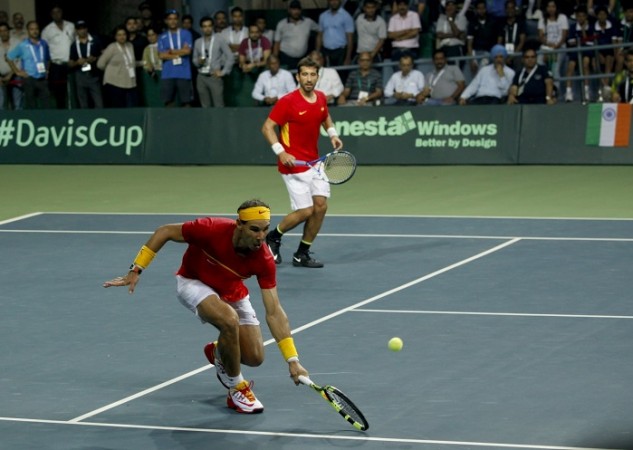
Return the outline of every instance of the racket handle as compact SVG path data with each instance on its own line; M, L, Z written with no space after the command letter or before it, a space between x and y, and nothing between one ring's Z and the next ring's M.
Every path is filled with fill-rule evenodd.
M294 162L296 166L307 166L309 165L307 161L299 160L295 160Z
M298 378L301 383L308 386L312 386L314 384L310 378L306 376L300 375L299 374Z

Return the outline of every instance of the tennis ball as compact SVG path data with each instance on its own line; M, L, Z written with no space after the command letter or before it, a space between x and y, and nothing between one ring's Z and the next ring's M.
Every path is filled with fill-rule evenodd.
M389 340L388 345L389 350L396 352L399 352L403 347L403 340L398 337L394 337Z

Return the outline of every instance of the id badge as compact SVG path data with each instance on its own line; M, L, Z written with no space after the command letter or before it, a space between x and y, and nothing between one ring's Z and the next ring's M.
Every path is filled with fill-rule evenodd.
M513 43L506 43L505 46L506 51L509 53L514 53L515 49L515 47Z
M369 92L365 91L359 91L358 98L358 100L361 100L368 97L369 96Z
M128 68L128 71L130 78L135 78L136 75L135 70L134 68Z
M46 73L46 67L44 63L42 62L38 62L36 65L37 72L41 74L42 73Z
M177 58L176 58L172 60L174 66L175 65L181 65L182 63L182 59L183 58L179 57Z
M82 72L89 72L91 69L91 64L87 63L83 65L81 69Z
M209 74L210 72L210 67L208 66L204 66L199 69L199 71L200 73L205 74Z

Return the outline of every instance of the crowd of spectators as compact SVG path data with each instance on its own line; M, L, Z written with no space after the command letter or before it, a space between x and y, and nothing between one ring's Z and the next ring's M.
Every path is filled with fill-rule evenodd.
M299 0L290 0L286 17L269 27L265 15L251 16L240 7L197 18L168 9L157 21L148 3L140 4L138 17L129 17L106 38L92 32L86 20L68 22L59 6L51 10L51 22L42 28L35 20L26 23L22 14L14 13L9 26L9 17L0 10L0 105L3 109L135 107L139 106L224 107L228 96L248 89L248 106L269 106L297 87L293 71L298 61L306 55L323 65L317 87L326 94L330 105L349 106L396 105L422 106L515 103L553 104L560 101L630 101L629 72L633 73L633 53L629 59L626 46L633 41L633 0L425 0L328 0L328 7L310 18ZM619 43L614 49L600 47Z

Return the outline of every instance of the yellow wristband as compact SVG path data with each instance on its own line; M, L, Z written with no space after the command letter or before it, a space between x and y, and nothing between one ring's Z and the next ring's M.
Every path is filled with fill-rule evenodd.
M295 347L293 337L289 337L285 338L278 342L278 346L282 354L283 358L287 361L291 358L298 358L298 353Z
M134 265L138 266L142 269L146 269L151 263L156 255L154 251L144 245L140 250L135 259L133 263Z

